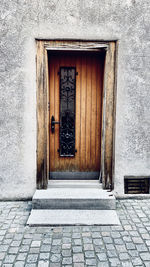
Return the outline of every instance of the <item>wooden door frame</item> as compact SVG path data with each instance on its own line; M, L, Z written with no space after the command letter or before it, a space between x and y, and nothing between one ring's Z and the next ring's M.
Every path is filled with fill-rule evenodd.
M48 65L48 51L98 51L105 50L106 54L105 58L103 92L102 117L101 151L101 177L103 188L113 188L114 158L115 134L115 125L116 103L116 69L118 41L99 41L55 40L42 40L36 39L37 50L37 54L36 58L37 66L37 131L37 189L46 189L48 184L49 174L49 105L49 88Z

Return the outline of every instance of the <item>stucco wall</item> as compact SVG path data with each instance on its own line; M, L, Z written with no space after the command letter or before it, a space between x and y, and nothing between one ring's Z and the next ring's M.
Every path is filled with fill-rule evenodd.
M123 191L123 176L128 174L137 175L150 175L150 97L149 93L150 81L150 11L149 0L128 0L124 1L118 0L48 0L34 0L30 1L24 0L17 0L9 1L0 0L0 57L1 61L0 68L0 159L0 199L26 198L30 198L35 190L36 184L36 72L35 57L36 51L35 42L35 38L61 38L109 40L119 39L117 82L117 103L116 126L115 163L115 191L122 195Z

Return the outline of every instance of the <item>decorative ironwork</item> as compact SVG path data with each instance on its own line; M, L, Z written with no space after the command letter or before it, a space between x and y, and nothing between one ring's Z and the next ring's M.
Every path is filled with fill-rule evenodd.
M71 157L75 156L75 105L76 85L76 68L74 67L60 67L60 122L59 139L59 143L60 147L59 150L60 156L65 157Z

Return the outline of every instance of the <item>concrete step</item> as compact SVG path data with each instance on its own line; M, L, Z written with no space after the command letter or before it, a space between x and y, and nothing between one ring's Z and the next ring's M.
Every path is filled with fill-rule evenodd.
M48 188L101 188L102 190L102 184L98 182L100 181L98 180L87 180L89 181L81 180L49 180L48 184Z
M86 188L76 187L72 188L64 187L60 187L55 188L51 187L46 190L36 190L35 194L34 194L32 202L33 206L33 209L66 209L97 210L112 210L116 209L116 202L115 198L112 193L102 189L100 187L96 188Z
M31 226L50 226L81 225L120 225L120 222L117 215L116 211L112 210L66 210L60 209L62 210L32 210L28 220L27 224Z

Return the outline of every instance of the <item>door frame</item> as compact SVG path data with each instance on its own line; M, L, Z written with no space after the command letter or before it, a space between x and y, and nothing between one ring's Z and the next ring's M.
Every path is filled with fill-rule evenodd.
M37 90L37 189L46 189L48 184L49 174L49 129L50 125L49 116L49 87L48 64L48 54L51 51L98 51L105 50L104 78L103 87L102 114L102 124L101 145L101 149L100 178L102 182L104 189L108 188L113 189L114 181L114 169L115 135L116 107L116 79L118 41L103 41L59 40L44 40L36 39L36 43L37 51L36 60Z

